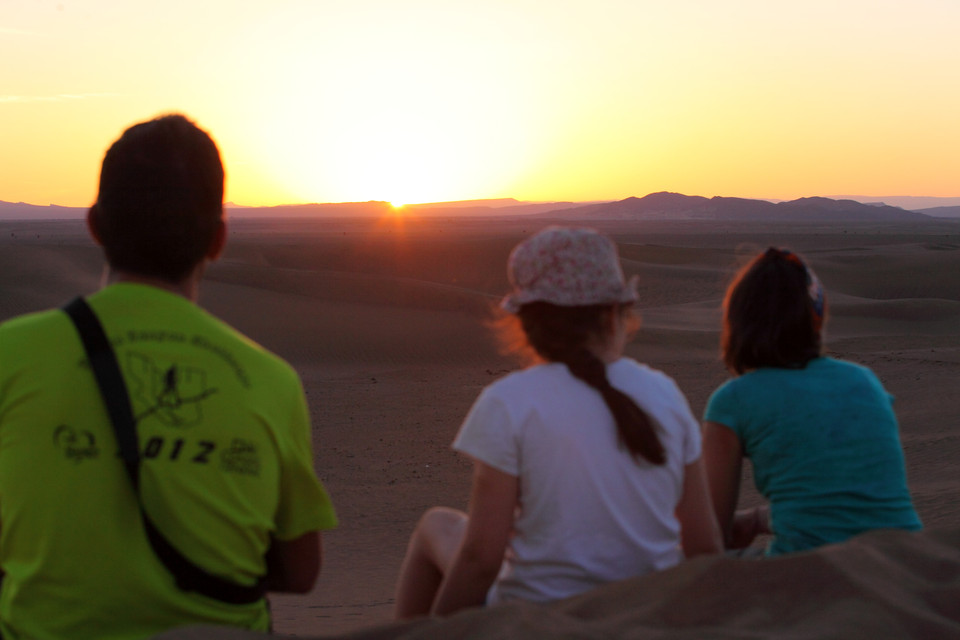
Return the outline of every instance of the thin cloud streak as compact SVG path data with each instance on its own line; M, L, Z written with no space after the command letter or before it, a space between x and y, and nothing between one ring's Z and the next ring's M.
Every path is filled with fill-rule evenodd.
M92 99L102 98L119 97L121 94L113 93L86 93L84 94L60 94L52 96L0 96L0 103L25 103L48 102L61 102Z
M0 27L0 35L16 35L33 37L37 37L43 35L41 32L31 31L7 27Z

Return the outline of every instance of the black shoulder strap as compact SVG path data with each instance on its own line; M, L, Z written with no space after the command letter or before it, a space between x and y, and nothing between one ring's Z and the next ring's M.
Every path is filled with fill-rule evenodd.
M154 552L174 577L179 588L185 591L193 591L222 602L237 604L253 603L262 598L265 592L263 578L252 586L240 585L208 573L194 564L179 552L158 530L144 510L139 497L139 471L140 459L135 422L128 393L115 354L97 317L82 297L77 297L63 308L74 324L80 336L110 418L126 470L136 497L147 537Z
M139 496L139 466L140 460L137 434L129 396L115 354L99 321L89 306L82 297L77 297L65 306L64 310L73 322L82 340L91 369L94 374L117 438L121 456L135 493Z

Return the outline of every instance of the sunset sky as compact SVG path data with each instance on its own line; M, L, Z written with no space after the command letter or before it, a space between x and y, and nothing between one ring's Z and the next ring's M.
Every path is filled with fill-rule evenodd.
M227 167L227 200L246 205L383 200L399 203L509 197L525 200L608 200L666 190L694 195L781 198L837 194L959 196L960 187L960 3L956 0L469 0L1 0L0 5L0 200L85 207L94 200L99 166L106 147L130 124L173 110L191 116L218 141Z

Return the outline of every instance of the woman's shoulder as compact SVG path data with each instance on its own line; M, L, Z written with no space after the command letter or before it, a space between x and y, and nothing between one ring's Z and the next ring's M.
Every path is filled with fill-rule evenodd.
M866 365L828 356L822 356L809 361L804 367L792 368L767 367L749 371L739 376L726 380L714 393L733 393L744 394L756 389L767 392L773 389L781 389L788 390L813 386L818 388L824 385L831 385L867 382L872 385L882 386L874 372Z
M867 366L859 363L830 357L819 358L822 362L822 366L831 371L831 377L837 380L845 380L855 384L864 384L881 389L883 389L883 384L875 372Z
M862 364L847 360L831 356L823 356L814 360L813 362L825 368L829 368L840 371L859 372L866 372L872 374L872 370L868 367Z
M664 372L627 357L622 357L608 366L608 377L615 386L622 386L641 385L645 387L658 389L663 393L682 393L673 378Z
M624 356L609 365L609 371L613 374L622 374L638 376L660 381L666 383L673 383L673 379L667 374L662 371L629 357Z
M571 377L565 365L558 363L543 363L508 373L486 386L484 390L484 395L496 395L505 396L528 393L532 390L545 385L555 385L558 379Z
M800 369L761 368L748 371L726 379L711 393L708 399L708 409L713 406L717 406L725 402L738 404L745 398L750 398L757 394L766 395L782 386L783 380L777 379L785 373L794 374Z
M580 384L568 371L565 365L556 363L545 363L509 373L485 386L475 401L470 414L485 415L491 412L499 412L508 418L508 422L515 424L522 422L524 417L541 404L545 399L556 398L555 394L560 393L567 397L577 392Z

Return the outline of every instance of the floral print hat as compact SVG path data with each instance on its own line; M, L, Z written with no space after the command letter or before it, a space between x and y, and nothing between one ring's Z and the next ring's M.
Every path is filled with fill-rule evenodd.
M508 277L515 290L502 300L501 307L511 313L516 313L522 305L533 302L546 302L561 306L580 306L636 302L638 298L636 288L637 276L625 281L616 245L607 237L593 229L550 226L514 247L508 261Z

